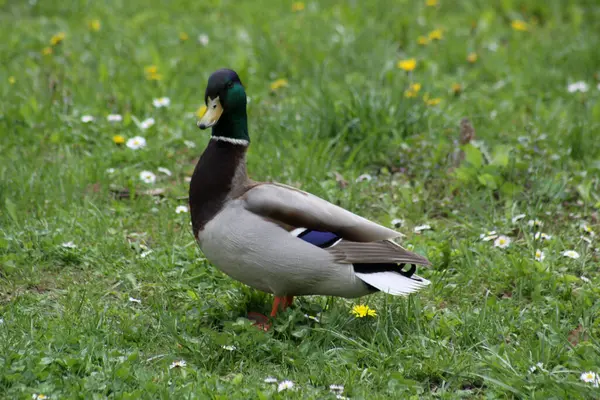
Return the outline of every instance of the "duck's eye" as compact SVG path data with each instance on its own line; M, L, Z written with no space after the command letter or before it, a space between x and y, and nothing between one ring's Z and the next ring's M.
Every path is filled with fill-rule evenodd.
M230 81L229 83L228 81L227 88L232 88L234 86L234 82L233 81Z

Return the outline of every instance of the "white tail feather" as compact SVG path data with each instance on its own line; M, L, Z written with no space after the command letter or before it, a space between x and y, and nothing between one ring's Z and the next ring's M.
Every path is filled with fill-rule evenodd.
M383 271L385 272L367 273L356 273L356 276L365 282L386 293L394 295L407 295L417 291L430 284L431 282L414 274L410 279L398 273L390 271Z

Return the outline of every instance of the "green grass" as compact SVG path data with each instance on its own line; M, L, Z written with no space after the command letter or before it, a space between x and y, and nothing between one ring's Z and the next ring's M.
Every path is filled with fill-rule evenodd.
M0 398L29 399L35 392L58 398L335 398L328 385L345 384L344 395L354 399L403 398L600 398L599 389L579 379L582 371L600 372L599 242L579 228L583 221L600 235L600 140L600 7L595 1L555 0L441 1L438 7L426 7L425 1L307 2L304 10L293 12L291 3L262 0L250 2L218 1L0 1L0 161ZM270 333L259 332L243 318L249 310L269 312L271 298L225 276L204 259L192 237L188 214L175 214L175 208L186 203L188 178L209 137L195 127L195 112L202 103L205 83L212 70L226 66L237 70L248 90L251 145L248 158L251 177L295 185L383 224L401 217L405 242L432 261L434 267L423 272L432 287L406 299L379 294L355 301L308 296L277 318ZM478 141L464 147L466 160L455 166L461 118L471 119ZM136 151L112 143L113 135L146 137L148 146ZM511 237L511 245L503 250L479 238L488 229ZM377 318L358 319L349 314L353 304L365 303L377 310ZM276 386L262 382L268 376L294 381L297 390L277 393ZM420 46L416 38L442 28L443 40ZM412 74L396 68L397 61L413 57L419 62ZM138 176L143 169L157 173L155 185L144 184ZM151 99L164 96L172 99L169 108L154 109ZM585 80L590 90L569 94L567 85ZM147 81L144 67L155 65L162 80ZM410 82L423 85L416 98L405 98ZM152 116L157 123L143 132L135 122ZM162 198L141 194L147 188L165 188ZM288 79L288 86L272 91L269 85L278 78ZM66 33L62 43L51 47L49 39L60 31ZM526 20L528 31L512 30L511 21ZM115 198L113 190L130 190L130 199ZM535 240L536 230L552 235L551 241ZM123 122L106 122L110 113L123 114ZM425 94L442 101L433 107L422 100ZM413 227L428 223L433 229L414 234ZM573 260L560 254L575 249L582 257ZM168 369L172 361L184 359L187 367ZM529 219L543 220L543 228L529 228ZM536 248L545 251L544 262L534 261ZM102 23L98 32L87 26L96 18ZM209 45L198 44L199 34L209 35ZM543 370L529 373L530 366L543 362ZM82 114L96 117L92 123L81 123ZM474 64L466 61L471 51L479 56ZM170 169L172 177L156 171L158 166ZM355 182L365 172L375 179ZM515 223L510 220L521 212L527 217ZM320 324L306 318L304 314L319 316ZM61 246L70 240L78 247L71 249Z

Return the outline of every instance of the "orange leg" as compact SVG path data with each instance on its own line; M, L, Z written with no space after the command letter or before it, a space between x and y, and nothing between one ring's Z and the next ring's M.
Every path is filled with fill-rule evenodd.
M279 311L280 305L282 311L286 309L290 306L292 305L294 296L286 296L278 297L280 296L275 296L273 304L271 313L271 317L275 317L278 311Z

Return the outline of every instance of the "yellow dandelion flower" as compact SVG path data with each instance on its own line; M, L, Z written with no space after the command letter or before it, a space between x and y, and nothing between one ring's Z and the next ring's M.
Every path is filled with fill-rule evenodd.
M405 71L412 71L416 68L417 64L417 62L415 58L411 58L409 59L401 60L397 63L397 67Z
M432 99L428 99L425 101L428 106L435 106L441 103L442 99L440 98L430 98Z
M474 63L478 60L478 56L477 53L473 52L470 52L467 57L467 61L470 63Z
M270 85L271 90L275 91L283 87L287 87L288 86L288 82L287 79L281 78L272 82Z
M438 40L442 40L443 36L443 33L441 29L435 29L428 34L428 36L431 41Z
M45 55L51 55L53 53L53 49L50 47L44 47L46 48L42 49L42 54Z
M206 112L207 110L207 106L205 105L201 105L196 112L196 116L199 118L202 118Z
M412 98L417 97L418 93L419 92L421 88L421 84L419 83L414 83L409 86L409 87L405 92L405 97L410 98Z
M50 41L50 45L55 46L59 44L64 40L66 36L65 32L59 32L51 37Z
M417 42L419 45L423 45L423 46L428 44L429 40L427 37L423 36L419 36L417 40Z
M451 87L452 92L456 95L462 92L462 88L461 84L457 83L453 83Z
M91 31L96 32L98 32L101 28L101 21L98 19L93 19L88 22L88 27Z
M377 315L375 310L366 305L356 305L352 308L351 312L353 315L359 318L363 318L367 316L374 317Z
M305 8L305 4L302 2L296 2L292 3L292 11L295 12L303 11Z
M529 28L526 22L521 20L513 20L511 24L512 29L513 29L516 31L528 31Z
M14 76L10 76L8 79L9 84L13 85L14 84L16 83L16 78Z
M438 5L438 0L426 0L426 6L430 7L434 7Z
M125 143L125 138L121 135L114 135L112 139L115 144L120 145L124 143Z
M158 73L158 69L155 65L145 66L144 70L146 77L147 80L157 80L157 81L162 79L162 75Z
M189 35L185 32L180 32L179 35L179 39L182 41L187 41L189 39Z

